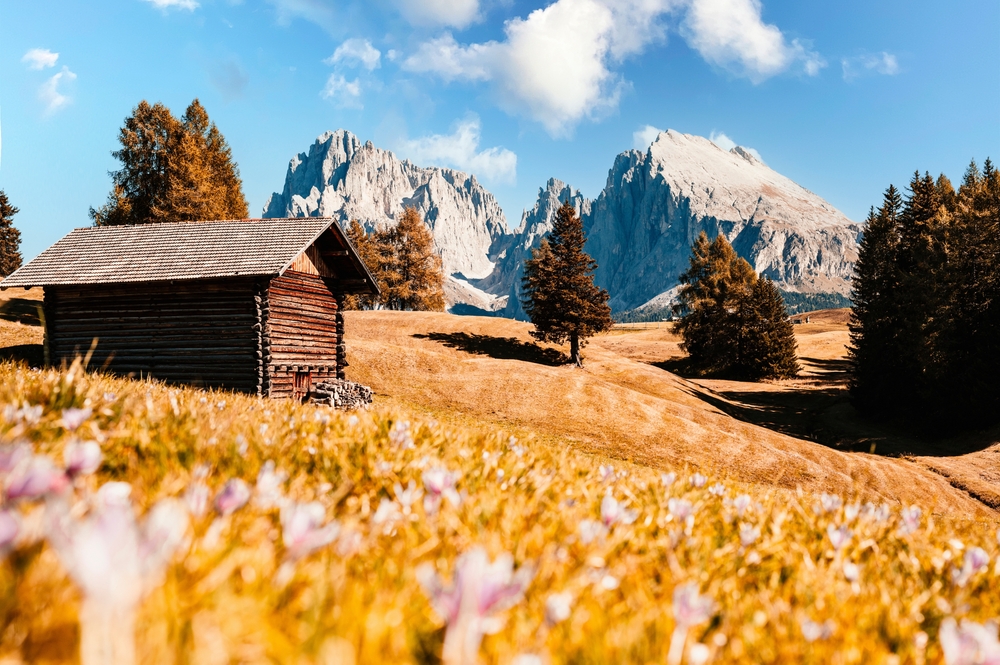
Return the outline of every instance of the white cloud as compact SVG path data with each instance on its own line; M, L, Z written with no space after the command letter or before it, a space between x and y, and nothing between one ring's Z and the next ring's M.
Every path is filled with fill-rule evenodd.
M761 15L762 7L760 0L691 0L683 25L683 33L687 42L709 62L744 76L757 83L784 71L797 61L801 61L805 72L812 77L827 63L816 53L811 51L798 39L788 43L778 27L764 23Z
M739 145L735 142L723 132L717 132L713 130L708 139L727 153ZM764 162L760 154L756 149L744 146L739 146L741 148L755 157L760 162Z
M64 83L69 83L77 79L77 75L64 66L60 72L55 74L46 81L39 89L39 97L45 106L45 115L51 115L71 101L69 97L63 94L60 90L60 85Z
M479 0L397 0L401 13L412 23L418 25L424 25L450 27L462 29L476 21L480 18Z
M360 64L370 71L380 67L380 51L374 48L370 41L357 38L345 40L336 50L333 55L323 62L331 65L342 63L348 65Z
M336 14L333 8L334 0L268 0L268 2L276 8L278 24L289 25L293 19L299 18L314 23L330 33L336 33L342 26L338 24Z
M360 109L364 107L361 101L361 88L359 79L356 78L352 81L346 80L344 76L336 73L330 75L328 79L325 87L321 94L324 99L329 99L337 106L343 108L351 108Z
M39 70L54 67L59 57L59 53L54 53L48 49L42 49L36 48L30 50L22 57L21 61L27 64L29 69L34 70Z
M633 145L636 150L647 150L656 139L664 130L650 125L646 125L633 132Z
M845 58L841 60L844 81L850 81L864 74L897 75L900 70L896 56L885 51L875 54L865 54L850 58Z
M750 78L755 83L784 71L799 61L807 74L816 75L826 62L796 39L789 43L777 27L762 22L760 0L557 0L546 7L506 22L504 40L462 45L449 32L420 45L401 65L409 71L435 74L446 81L491 81L501 104L510 111L526 114L538 121L554 136L566 135L582 118L595 116L614 108L625 83L614 69L627 57L637 55L666 36L666 21L671 15L684 13L682 35L708 61Z
M145 0L160 9L166 10L174 8L179 9L184 9L192 11L199 7L199 3L195 0Z
M448 135L432 135L412 140L404 140L397 150L416 163L423 165L451 166L474 174L487 181L513 184L516 177L517 155L511 151L498 146L478 151L482 126L478 117L473 116L460 122L453 133Z

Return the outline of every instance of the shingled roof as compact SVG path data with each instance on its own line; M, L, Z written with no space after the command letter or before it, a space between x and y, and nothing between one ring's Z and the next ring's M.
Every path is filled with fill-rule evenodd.
M355 277L372 279L339 226L333 219L311 217L168 223L77 228L2 281L1 288L199 279L280 274L329 228L347 249Z

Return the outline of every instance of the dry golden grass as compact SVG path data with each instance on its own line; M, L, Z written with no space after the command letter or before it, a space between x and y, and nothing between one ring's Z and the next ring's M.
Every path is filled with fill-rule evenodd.
M455 423L500 426L522 433L534 432L545 442L656 467L690 465L739 482L849 494L899 503L917 503L940 513L973 517L994 516L994 511L929 468L923 460L843 451L790 435L753 423L757 414L766 422L770 410L738 402L743 393L798 393L829 387L824 375L834 371L821 361L843 360L848 339L843 312L811 315L811 323L795 326L802 358L808 358L802 378L791 381L759 384L683 379L652 364L681 356L677 339L667 327L630 333L617 331L594 338L585 350L586 367L554 366L517 358L531 355L523 345L532 343L529 324L494 318L460 317L437 313L351 312L347 316L349 377L373 387L381 404L421 410ZM758 412L736 419L732 407Z

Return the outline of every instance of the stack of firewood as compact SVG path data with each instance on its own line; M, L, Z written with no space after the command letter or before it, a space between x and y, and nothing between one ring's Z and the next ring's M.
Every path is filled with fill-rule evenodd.
M317 404L324 404L338 409L349 410L367 407L372 401L372 390L366 386L346 380L332 379L315 384L310 394L310 402Z

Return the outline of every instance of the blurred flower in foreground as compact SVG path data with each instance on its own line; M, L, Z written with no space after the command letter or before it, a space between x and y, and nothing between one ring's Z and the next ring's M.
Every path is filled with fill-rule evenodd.
M15 512L8 510L0 510L0 557L4 557L13 549L20 531L20 522Z
M601 505L601 520L604 525L609 528L619 523L626 525L634 523L638 515L637 511L627 509L610 495L606 495L603 499Z
M801 628L804 639L810 643L819 640L829 639L833 634L835 626L832 620L827 620L822 623L815 622L806 618L801 624Z
M602 523L594 520L584 519L579 524L578 528L581 542L585 545L589 545L593 541L601 539L607 536L608 530L606 526Z
M848 561L843 563L843 573L846 580L853 583L858 581L860 576L860 567L855 563Z
M409 421L396 421L390 430L388 435L389 439L393 446L404 450L411 449L415 447L413 439L410 430L410 425Z
M254 501L257 506L265 510L281 506L284 501L283 486L289 475L282 470L276 468L273 460L267 460L258 474L255 490Z
M549 595L545 603L545 615L546 621L549 626L553 626L564 621L570 617L573 598L571 592L562 592Z
M394 492L397 500L401 507L403 515L407 515L411 514L413 505L421 498L423 494L422 490L418 488L413 480L410 480L405 488L398 482L394 484Z
M469 665L478 661L478 652L483 635L495 633L502 628L503 622L497 614L519 602L533 575L532 567L524 564L515 572L513 568L513 557L507 553L500 554L492 564L484 548L476 547L460 556L455 563L453 579L451 585L445 585L432 564L424 562L416 570L416 577L429 598L434 609L447 623L442 658L443 665Z
M22 460L8 476L5 489L7 499L11 501L22 499L30 500L42 498L52 493L62 492L68 485L68 479L65 473L56 467L48 457L37 455Z
M12 444L0 446L0 473L6 474L14 470L18 465L32 456L32 447L28 443L19 442Z
M745 512L752 504L752 500L750 496L742 493L733 500L733 506L736 511L738 517L742 517Z
M964 619L958 627L954 618L948 617L941 624L939 637L946 665L997 665L1000 661L1000 641L998 641L998 627L996 622L990 621L983 625Z
M294 566L302 558L336 540L340 532L340 524L334 520L324 525L325 509L322 504L315 502L303 503L289 502L281 507L280 517L283 543L286 549L285 558L275 577L276 584L282 586L290 580L294 572Z
M689 518L693 518L693 506L688 500L672 498L668 500L667 507L670 514L679 522L686 522Z
M831 543L835 550L839 550L845 546L852 538L852 531L845 526L835 527L831 523L827 528L827 533Z
M973 547L965 551L962 568L957 568L952 570L953 581L959 586L965 586L972 577L978 572L987 566L989 562L989 555L981 548L977 547Z
M912 506L908 508L904 508L901 512L901 517L902 523L899 528L899 534L905 536L913 533L919 528L922 514L921 509L917 506Z
M78 476L92 474L99 468L103 458L103 454L98 443L91 441L82 442L76 441L70 441L65 445L64 454L65 473L72 479Z
M708 488L709 493L715 496L723 496L725 493L725 486L720 483L716 483Z
M599 476L602 483L606 483L613 482L616 478L616 474L612 465L599 465Z
M371 519L373 524L380 525L384 524L391 528L392 523L402 518L402 513L398 504L394 501L386 497L382 497L378 506Z
M890 509L885 503L877 506L870 502L863 504L860 515L864 519L868 519L877 523L884 523L890 516Z
M228 480L223 488L216 497L214 504L217 512L224 517L230 515L244 506L248 502L251 497L251 490L246 482L238 478Z
M82 665L124 665L134 663L135 609L146 592L159 583L166 566L181 543L187 528L187 513L176 499L163 499L150 510L142 527L137 523L129 498L131 487L126 483L108 482L99 489L91 513L83 518L74 518L66 501L54 500L46 514L48 539L66 570L82 592L84 599L80 615L81 633L80 652Z
M661 474L661 483L666 487L671 486L676 480L676 473L672 472Z
M428 515L436 514L444 497L454 506L460 506L461 498L455 487L460 474L438 467L424 470L422 477L426 492L424 499L424 508Z
M745 548L749 547L759 539L760 535L760 528L745 523L741 523L739 529L739 534L741 545Z
M828 514L836 511L842 506L842 500L840 496L823 493L819 497L819 504L813 508L817 514Z
M184 500L187 505L189 512L196 518L200 518L204 516L208 508L210 497L210 490L207 485L203 482L208 474L208 467L204 465L198 465L192 472L192 481L187 488L184 495Z
M703 487L707 481L707 477L699 473L695 473L690 477L689 481L692 487L699 488Z
M70 431L74 431L80 427L92 414L91 408L69 408L62 411L61 416L62 424L65 429Z
M711 653L711 649L706 644L700 643L694 643L688 650L688 657L687 662L691 665L703 665L709 660Z
M668 665L679 665L682 660L686 641L689 629L710 619L714 611L714 602L711 598L701 595L696 584L688 583L676 587L673 594L673 610L676 626L672 635L667 658Z

